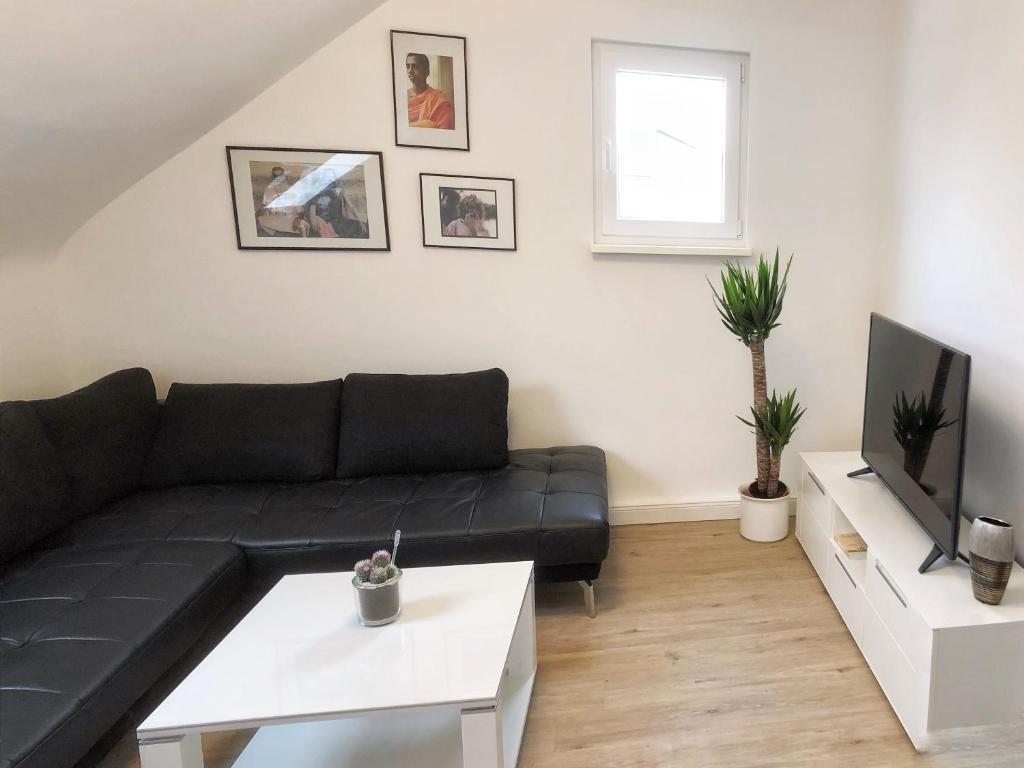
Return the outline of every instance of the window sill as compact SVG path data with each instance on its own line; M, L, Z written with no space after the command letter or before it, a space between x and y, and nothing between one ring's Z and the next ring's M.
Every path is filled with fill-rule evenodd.
M685 255L731 257L744 257L753 255L750 247L726 246L675 246L665 245L619 244L593 243L591 247L592 254L630 254L653 255Z

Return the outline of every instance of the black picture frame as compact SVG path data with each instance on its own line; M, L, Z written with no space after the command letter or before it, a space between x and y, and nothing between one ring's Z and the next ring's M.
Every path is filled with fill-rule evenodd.
M231 191L232 207L237 248L244 251L300 251L389 252L391 249L383 152L378 150L353 150L233 145L226 145L225 150ZM239 211L239 185L241 181L235 177L233 158L233 152L320 154L329 157L340 155L355 155L372 156L376 159L380 192L380 216L383 227L383 244L365 246L312 244L308 245L285 245L284 243L296 240L322 240L322 238L282 238L280 244L276 241L265 244L249 244L243 241L243 235ZM247 183L251 192L251 178ZM282 158L280 162L287 162L287 158ZM355 238L341 238L349 241Z
M420 32L409 30L390 30L390 44L395 143L400 147L436 149L454 151L470 151L470 124L469 119L467 37L463 36ZM395 35L412 35L421 37L461 41L462 71L464 87L462 96L464 105L465 133L465 146L447 146L432 144L403 142L400 135L399 120L403 113L399 111L398 103L398 85L395 40Z
M489 177L439 173L424 173L419 174L420 180L421 226L421 240L423 248L435 248L517 252L517 232L515 179L508 177ZM425 179L459 179L471 183L464 186L460 184L459 189L482 191L488 189L472 186L472 182L497 182L508 185L508 210L511 221L511 245L474 245L470 244L486 238L451 237L449 243L428 242L427 227L428 212L425 185ZM498 201L498 190L495 188L496 204ZM496 223L501 226L500 216Z

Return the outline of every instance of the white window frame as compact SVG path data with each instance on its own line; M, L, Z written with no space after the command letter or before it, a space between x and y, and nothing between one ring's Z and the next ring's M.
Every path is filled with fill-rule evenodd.
M594 252L656 253L660 252L723 255L746 255L751 253L746 241L748 229L746 205L747 83L749 76L749 58L747 54L600 41L593 41L594 200ZM726 81L726 135L723 221L710 223L620 219L617 215L616 73L623 70L721 78Z

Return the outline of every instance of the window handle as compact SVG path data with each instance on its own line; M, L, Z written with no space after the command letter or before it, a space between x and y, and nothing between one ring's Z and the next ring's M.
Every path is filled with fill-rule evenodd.
M610 139L605 142L605 154L604 159L605 173L609 174L613 174L613 143Z

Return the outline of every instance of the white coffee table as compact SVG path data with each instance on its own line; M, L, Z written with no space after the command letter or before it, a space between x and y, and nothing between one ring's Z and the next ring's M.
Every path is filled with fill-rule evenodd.
M202 768L201 736L202 732L260 728L235 764L236 768L336 768L372 765L483 768L512 768L517 762L536 670L533 563L510 563L405 569L402 584L403 613L397 623L375 628L360 627L356 619L350 572L288 576L282 579L137 729L143 768Z

